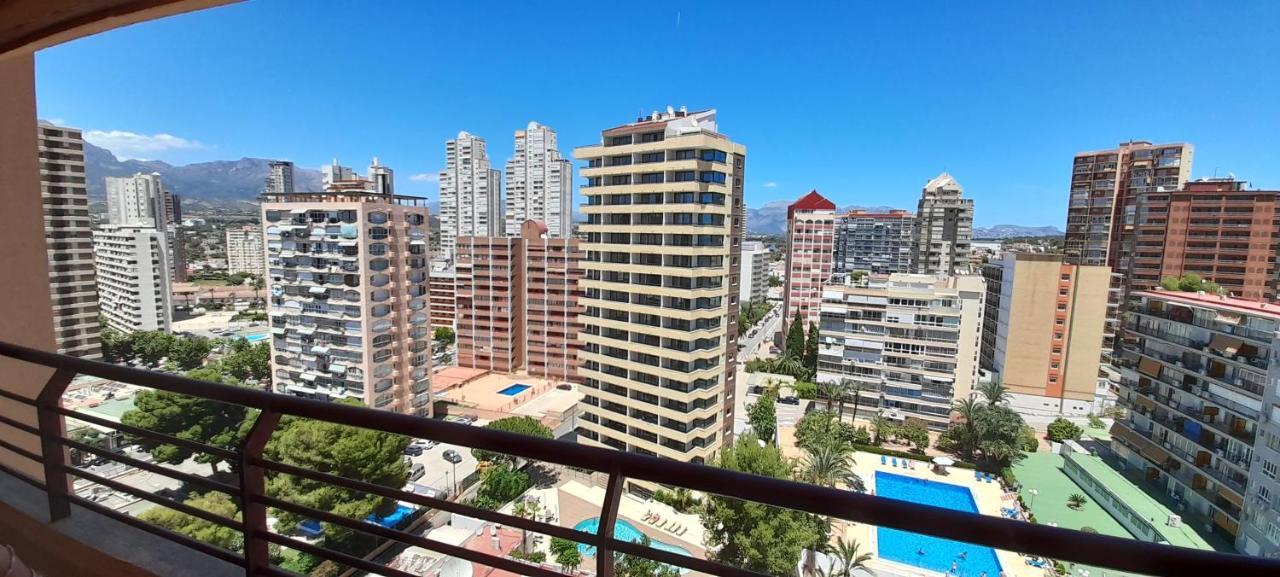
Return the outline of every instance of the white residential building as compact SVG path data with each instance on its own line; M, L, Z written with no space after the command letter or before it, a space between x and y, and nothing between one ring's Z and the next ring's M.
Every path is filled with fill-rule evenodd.
M870 276L867 286L827 285L822 291L818 382L852 381L861 386L854 412L865 419L879 414L899 422L914 420L938 431L948 426L952 403L969 397L976 381L985 302L985 282L981 276L946 276L897 274Z
M335 157L329 165L321 167L322 177L322 186L326 187L337 182L354 180L358 177L350 167L338 165L338 161Z
M225 248L228 274L247 273L262 276L265 272L265 266L262 228L257 225L247 225L239 227L228 227L225 232L226 244Z
M459 133L457 138L446 142L446 168L440 172L440 205L441 249L448 256L452 256L458 236L502 236L503 230L501 195L501 173L491 168L484 139L472 135L464 131Z
M430 375L431 345L427 241L428 233L426 199L417 197L391 196L375 193L369 181L351 180L327 186L326 191L263 196L262 215L265 233L273 379L275 392L325 400L356 398L373 408L425 416L431 415Z
M768 286L767 282L769 274L768 267L768 260L769 252L761 241L744 241L742 245L742 250L740 264L740 302L762 302L766 300Z
M266 180L264 193L273 194L277 194L290 193L294 192L294 164L289 161L274 161L270 163L270 172Z
M170 331L172 305L168 278L169 260L164 232L153 227L124 227L109 225L93 232L95 270L102 320L108 328L125 333L154 330Z
M525 220L537 220L547 225L550 238L566 238L572 235L572 166L570 161L562 156L557 147L557 137L553 129L531 121L525 130L515 132L515 154L506 164L505 229L509 235L518 235Z
M165 196L160 174L156 173L146 174L138 173L130 177L105 177L108 212L108 224L125 227L146 227L155 228L164 226L166 213Z
M380 194L390 195L394 194L394 171L389 167L381 165L378 158L374 157L370 166L367 178L371 183L373 191Z
M966 273L970 270L969 257L971 245L974 214L974 199L962 198L964 188L949 174L944 172L927 183L922 192L916 216L914 235L915 247L912 262L915 272L923 274L945 274Z

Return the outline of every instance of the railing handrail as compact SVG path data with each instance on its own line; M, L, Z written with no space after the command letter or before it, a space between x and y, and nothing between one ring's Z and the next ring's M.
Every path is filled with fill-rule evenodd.
M607 473L613 484L627 478L674 486L836 518L1079 563L1153 575L1180 575L1201 572L1233 571L1243 575L1280 574L1280 561L1170 546L940 508L842 490L631 453L528 436L361 407L309 399L220 384L58 354L0 341L0 356L57 369L59 374L83 374L258 409L265 413L292 415L430 440ZM631 550L629 545L613 538L611 528L602 524L596 544L601 555L614 550ZM725 565L719 565L724 576L753 574ZM706 571L708 562L694 558L684 564ZM617 513L608 509L609 494L601 518Z

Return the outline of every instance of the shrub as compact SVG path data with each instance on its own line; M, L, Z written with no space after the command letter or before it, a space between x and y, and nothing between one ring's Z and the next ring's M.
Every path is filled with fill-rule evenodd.
M1012 468L1013 467L1003 467L1000 472L1001 479L1006 487L1011 489L1017 486L1017 480ZM1019 503L1021 506L1021 495L1018 496Z
M1096 429L1100 429L1105 427L1105 423L1102 419L1095 415L1089 415L1088 420L1090 427Z
M1060 417L1052 422L1048 427L1046 437L1051 441L1060 443L1069 440L1075 440L1079 439L1083 431L1080 427L1068 420Z
M526 553L516 549L509 554L511 558L519 559L539 564L546 562L546 553L542 551L534 551Z
M1084 526L1079 529L1082 532L1095 534L1099 532L1094 528L1090 526Z
M1034 452L1038 450L1039 446L1039 441L1033 428L1025 424L1021 429L1018 439L1018 444L1020 449L1025 452Z
M1088 502L1086 497L1082 494L1078 493L1074 493L1068 496L1067 503L1069 507L1075 510L1080 510Z
M852 444L852 448L857 451L872 453L892 457L922 460L921 454L889 449L874 445ZM963 461L955 460L953 467L958 468L973 470L978 468L975 464Z
M792 387L796 395L797 396L802 399L814 399L817 395L817 385L814 383L806 381L799 381Z

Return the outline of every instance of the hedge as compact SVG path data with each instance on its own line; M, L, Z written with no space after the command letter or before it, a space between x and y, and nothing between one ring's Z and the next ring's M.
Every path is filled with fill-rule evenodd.
M927 455L920 453L913 453L885 448L873 445L852 444L853 449L859 451L878 454L893 457L920 460L926 459ZM957 460L955 460L953 466L957 468L973 470L979 469L975 464Z

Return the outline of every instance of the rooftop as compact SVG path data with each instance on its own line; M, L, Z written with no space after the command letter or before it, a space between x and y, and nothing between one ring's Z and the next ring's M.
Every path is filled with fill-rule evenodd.
M1136 296L1158 299L1221 310L1227 310L1280 320L1280 305L1258 301L1237 298L1220 295L1212 295L1201 292L1195 293L1155 289L1150 291L1139 291L1132 294Z

